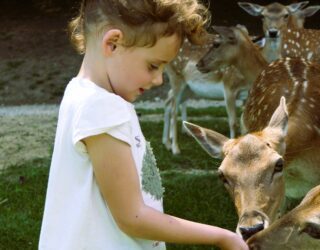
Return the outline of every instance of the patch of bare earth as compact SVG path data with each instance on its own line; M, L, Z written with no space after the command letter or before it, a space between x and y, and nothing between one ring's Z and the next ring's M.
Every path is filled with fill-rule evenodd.
M58 103L63 93L65 86L71 77L75 75L79 67L81 61L81 57L77 55L69 44L66 31L67 18L57 17L42 17L31 17L22 19L5 19L1 18L0 41L0 105L12 105L42 103Z

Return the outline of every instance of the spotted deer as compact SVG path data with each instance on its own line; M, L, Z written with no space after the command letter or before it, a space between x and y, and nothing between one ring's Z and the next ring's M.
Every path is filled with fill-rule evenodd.
M238 71L243 77L241 84L231 82L225 92L226 98L229 102L227 106L227 111L233 119L229 119L229 126L235 130L238 125L236 117L236 111L235 100L238 93L242 90L249 90L257 77L268 64L268 62L263 57L259 48L252 43L247 31L243 26L232 27L214 26L213 28L221 37L220 43L213 46L210 49L199 61L197 65L198 70L203 73L209 73L213 74L227 68L232 68Z
M179 154L180 152L178 141L177 123L179 107L181 104L182 108L182 119L186 120L186 111L185 104L191 89L193 93L201 97L219 99L223 98L223 90L227 93L231 92L234 85L243 85L244 78L238 71L231 67L224 69L224 71L218 70L211 74L203 74L198 71L196 67L196 64L201 57L208 51L210 45L215 44L220 39L213 35L209 35L207 45L205 46L192 45L186 39L176 58L166 68L166 72L169 76L170 88L167 99L165 103L164 126L162 140L163 144L175 154ZM236 101L233 99L229 98L230 94L226 94L225 95L228 110L229 104ZM235 114L230 114L228 119L232 122L235 118ZM234 130L232 125L230 131L231 136L234 136Z
M308 4L308 1L291 4L286 6L279 3L274 3L264 6L246 2L238 2L239 6L251 15L256 16L263 16L263 29L266 41L264 50L264 54L268 62L274 61L274 60L279 58L278 55L285 57L302 57L309 60L314 60L320 63L320 42L318 38L320 34L320 30L310 29L305 29L302 27L305 18L314 14L320 9L320 6L311 6L303 10L302 8Z
M296 249L315 250L320 249L320 184L308 192L302 201L298 206L270 225L270 227L252 236L247 242L251 250L287 250Z
M292 198L301 198L312 187L320 182L320 103L317 101L320 95L320 65L301 58L284 58L268 64L245 33L238 28L215 27L215 29L223 35L221 47L212 49L204 59L203 63L208 69L215 70L223 65L233 65L248 80L254 79L244 109L242 117L243 131L246 131L245 135L236 139L230 139L223 135L211 130L189 123L184 123L188 131L212 157L221 158L222 162L219 168L219 174L234 201L239 218L237 231L245 239L267 227L275 220L285 195Z

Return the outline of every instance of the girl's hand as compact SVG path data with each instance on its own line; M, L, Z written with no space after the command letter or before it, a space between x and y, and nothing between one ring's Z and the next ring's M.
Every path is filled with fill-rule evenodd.
M219 245L220 248L224 250L249 250L249 248L248 246L242 238L238 235L237 234L230 231L228 231L225 236L223 240Z

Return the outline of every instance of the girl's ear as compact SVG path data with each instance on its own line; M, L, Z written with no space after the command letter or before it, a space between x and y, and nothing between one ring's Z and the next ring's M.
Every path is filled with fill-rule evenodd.
M106 56L110 56L116 49L123 37L123 33L118 29L110 29L112 30L108 30L103 36L102 42L102 46L103 54Z

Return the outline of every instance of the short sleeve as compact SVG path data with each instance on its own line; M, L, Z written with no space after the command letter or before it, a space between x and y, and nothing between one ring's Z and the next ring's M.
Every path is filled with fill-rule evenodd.
M130 125L130 120L131 114L127 103L118 96L106 93L86 99L78 109L74 118L73 123L72 141L77 150L81 152L87 152L85 146L81 140L88 137L100 134L107 133L116 138L129 144L130 146L130 136L131 132Z

